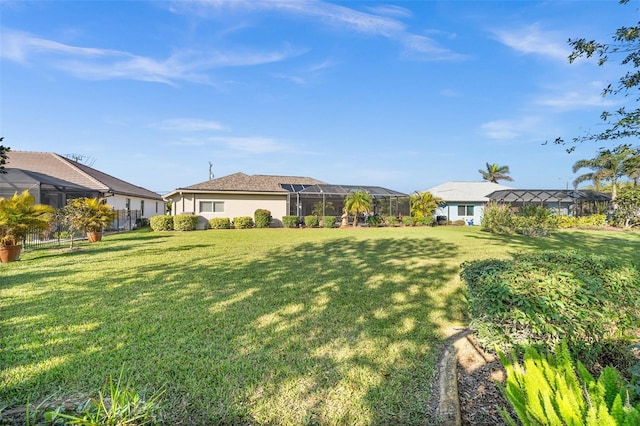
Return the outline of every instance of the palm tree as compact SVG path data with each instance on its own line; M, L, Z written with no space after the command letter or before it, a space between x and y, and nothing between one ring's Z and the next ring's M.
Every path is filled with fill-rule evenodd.
M638 182L640 179L640 146L634 150L633 154L624 161L623 166L623 172L628 178L632 180L634 189L638 189Z
M373 203L373 200L371 196L365 192L361 190L357 190L349 193L346 197L344 201L344 209L347 213L351 213L354 217L353 224L354 227L357 226L357 219L359 214L370 210Z
M486 166L486 170L479 169L479 172L482 176L484 180L489 182L496 183L500 180L513 181L513 179L509 175L510 171L508 166L500 166L496 163L490 164L487 161Z
M443 204L444 202L441 198L433 196L433 194L427 191L421 192L416 191L410 195L411 215L417 218L432 216L437 207Z
M617 194L617 183L620 178L625 175L625 166L634 156L634 150L628 145L621 145L611 150L607 149L600 149L597 156L592 159L579 160L573 166L573 172L576 173L579 169L588 168L593 172L586 173L577 177L574 181L574 188L583 182L588 181L593 181L596 190L600 190L602 181L610 181L612 186L611 199L615 201Z

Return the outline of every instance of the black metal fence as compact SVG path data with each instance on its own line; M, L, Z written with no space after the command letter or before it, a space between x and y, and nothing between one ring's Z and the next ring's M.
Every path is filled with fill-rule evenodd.
M42 232L28 233L22 243L25 249L56 247L63 245L70 244L72 237L70 230L62 224L55 221L53 221L49 230ZM140 227L143 221L141 210L116 210L116 216L110 227L106 228L105 232L109 233L129 231ZM73 235L73 240L83 240L87 238L86 235L77 235Z

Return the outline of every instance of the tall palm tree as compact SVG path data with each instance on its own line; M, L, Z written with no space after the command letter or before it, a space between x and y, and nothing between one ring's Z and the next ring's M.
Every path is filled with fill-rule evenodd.
M632 180L634 189L638 189L638 183L640 179L640 147L637 147L633 152L633 154L624 161L623 166L623 172L628 178Z
M416 191L410 195L411 215L416 218L432 216L437 207L443 204L444 202L440 197L436 197L428 191L420 192Z
M612 186L611 199L615 201L617 194L617 185L618 181L625 173L625 162L634 157L634 150L628 145L621 145L612 149L600 149L597 156L591 159L579 160L573 166L573 172L576 173L579 169L588 168L593 172L586 173L577 177L574 181L574 188L583 182L588 181L593 181L596 190L600 190L602 181L610 181Z
M513 179L509 175L510 171L508 166L500 166L496 163L490 164L487 161L486 166L486 170L479 169L479 172L482 176L484 180L489 182L496 183L500 180L513 181Z
M372 208L373 200L371 196L365 192L361 190L357 190L353 192L351 192L347 195L344 202L344 208L347 213L351 213L354 217L353 222L353 227L357 226L358 214L366 212Z

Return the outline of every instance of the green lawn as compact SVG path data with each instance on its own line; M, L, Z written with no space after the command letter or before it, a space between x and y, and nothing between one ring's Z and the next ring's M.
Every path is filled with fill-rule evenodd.
M81 399L95 393L110 375L117 377L122 365L138 391L149 393L165 388L161 402L172 424L432 424L429 401L438 352L447 328L468 321L459 273L462 261L492 257L506 257L515 252L543 249L578 249L614 256L640 265L640 233L569 230L544 239L497 236L480 231L478 227L437 227L433 228L209 230L186 233L155 233L145 230L108 236L100 244L80 244L81 250L37 250L24 252L20 262L0 265L0 409L47 397Z

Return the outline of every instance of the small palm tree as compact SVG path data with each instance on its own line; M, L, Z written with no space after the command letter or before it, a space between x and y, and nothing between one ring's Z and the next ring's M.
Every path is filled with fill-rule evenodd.
M628 145L621 145L611 150L609 149L599 149L597 157L590 159L578 160L573 166L573 172L576 173L579 169L588 168L593 171L579 176L574 180L574 188L583 182L588 181L593 181L596 190L600 190L602 181L610 181L612 186L611 199L615 201L617 194L617 185L618 181L625 173L625 165L634 158L634 150Z
M623 172L628 178L632 180L634 189L638 188L638 183L640 179L640 146L633 151L631 156L624 160L623 165Z
M421 192L416 191L410 195L411 211L411 216L418 218L433 216L434 211L441 205L445 203L440 197L436 197L431 193L427 191Z
M361 190L357 190L348 194L345 199L344 204L344 208L346 212L354 215L353 226L357 226L358 214L366 212L372 209L373 200L371 196L365 192Z
M486 166L486 170L479 169L479 172L482 176L484 180L489 182L496 183L500 180L513 181L513 179L509 175L510 171L508 166L500 166L496 163L490 164L487 161Z
M26 190L19 195L16 192L12 198L0 198L0 246L7 246L20 244L22 240L28 233L47 230L55 212L53 208L47 205L35 204L35 198Z

